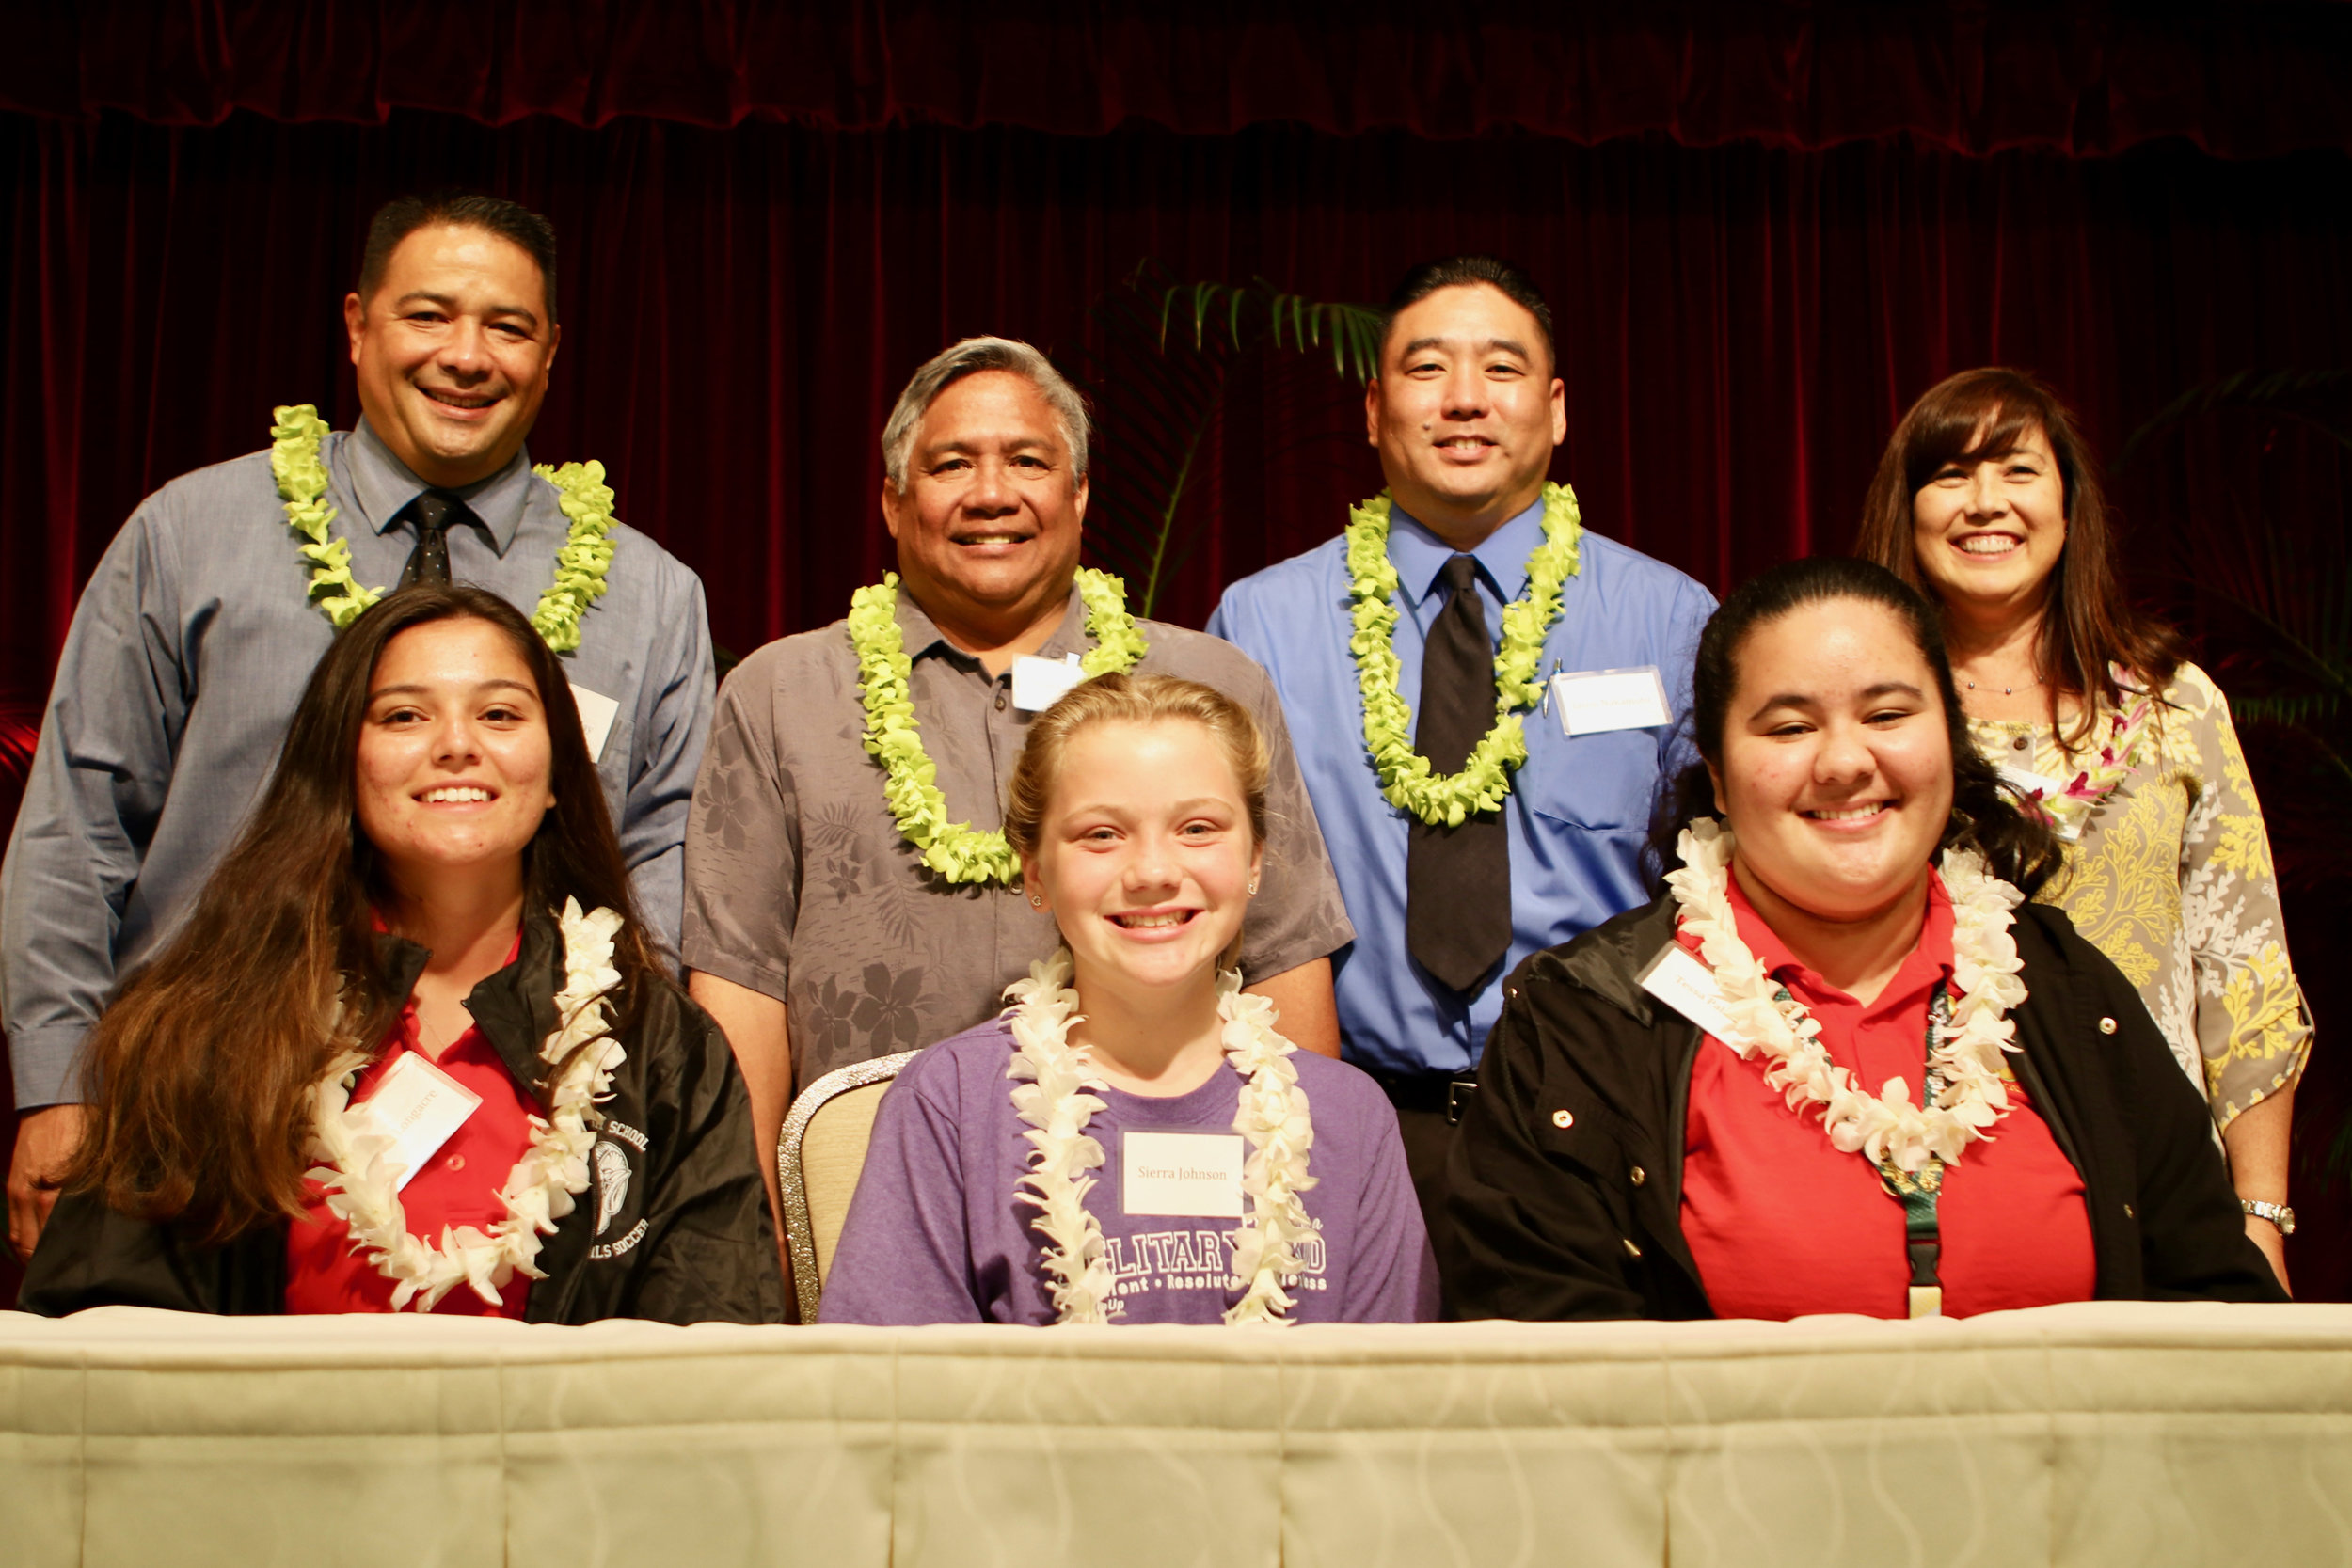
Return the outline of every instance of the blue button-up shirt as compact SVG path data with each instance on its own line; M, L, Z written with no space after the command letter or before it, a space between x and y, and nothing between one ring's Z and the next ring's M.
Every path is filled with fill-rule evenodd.
M79 1048L123 971L149 956L183 915L273 771L281 741L310 673L334 633L306 592L311 563L299 555L264 451L182 475L142 503L102 558L75 610L0 882L0 1004L20 1108L76 1100ZM562 658L573 684L618 702L597 767L641 908L665 947L675 948L681 911L684 830L714 697L713 663L700 579L648 537L618 525L607 593L585 611L580 649ZM568 527L554 492L519 454L495 476L461 491L480 524L449 531L452 578L484 586L528 611L549 584ZM323 449L335 536L347 540L357 580L378 589L396 584L418 536L401 512L425 485L365 426L327 436Z
M1384 1073L1461 1072L1474 1066L1502 1006L1502 977L1531 953L1566 941L1647 897L1640 863L1657 789L1692 754L1681 732L1697 638L1715 603L1706 589L1679 572L1588 531L1581 539L1581 572L1565 585L1562 612L1547 634L1541 674L1656 666L1678 723L1567 737L1556 701L1522 715L1529 752L1502 812L1508 829L1513 942L1503 963L1475 994L1456 993L1423 973L1406 955L1406 877L1409 817L1382 796L1364 740L1343 537L1229 587L1207 629L1238 644L1270 673L1286 711L1295 747L1358 937L1336 959L1338 1008L1348 1059ZM1406 703L1417 705L1426 634L1446 598L1438 572L1454 550L1399 508L1393 511L1388 553L1400 577L1394 645ZM1502 526L1471 553L1490 634L1500 643L1502 607L1525 590L1527 559L1542 541L1540 502Z

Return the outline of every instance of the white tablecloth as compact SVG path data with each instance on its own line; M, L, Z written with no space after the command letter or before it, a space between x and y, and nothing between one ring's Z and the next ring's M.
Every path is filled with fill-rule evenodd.
M0 1313L0 1564L548 1564L733 1562L1096 1564L1714 1564L2352 1563L2352 1307L2102 1304L1950 1322L1327 1327L1289 1331L691 1328L619 1323L576 1329L440 1319L208 1320L115 1308L56 1323Z

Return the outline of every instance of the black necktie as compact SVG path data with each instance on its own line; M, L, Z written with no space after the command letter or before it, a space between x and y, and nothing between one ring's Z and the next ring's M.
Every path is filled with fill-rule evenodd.
M477 524L478 520L461 499L447 493L429 489L419 494L401 513L415 523L420 537L406 562L399 585L404 587L420 582L444 584L452 580L446 537L450 527Z
M1471 816L1453 829L1413 820L1407 847L1407 950L1423 970L1455 991L1469 992L1508 950L1511 933L1507 828L1499 811ZM1415 748L1439 774L1457 771L1494 721L1495 704L1494 652L1470 556L1456 553L1441 570L1451 595L1433 625L1425 646Z

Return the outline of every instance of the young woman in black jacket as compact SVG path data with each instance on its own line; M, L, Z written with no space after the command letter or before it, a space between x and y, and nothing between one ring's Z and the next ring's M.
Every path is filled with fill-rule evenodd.
M345 628L314 673L254 819L210 879L190 922L110 1005L92 1039L89 1132L29 1265L21 1305L52 1315L111 1303L235 1314L421 1310L581 1323L611 1317L769 1322L782 1317L782 1285L743 1085L720 1030L666 975L633 917L628 877L561 662L517 610L481 590L443 585L400 589Z
M2024 902L2058 864L2054 841L1968 745L1934 616L1914 592L1873 564L1822 557L1769 572L1732 594L1707 627L1696 662L1692 721L1701 755L1661 815L1662 897L1524 963L1512 976L1449 1167L1450 1234L1439 1253L1450 1303L1462 1317L1526 1319L1953 1315L2087 1298L2285 1299L2244 1228L2204 1114L2128 980L2054 909Z

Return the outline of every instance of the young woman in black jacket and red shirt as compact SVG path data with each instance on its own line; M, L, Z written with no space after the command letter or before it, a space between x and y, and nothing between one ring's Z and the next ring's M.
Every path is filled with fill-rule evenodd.
M1660 837L1669 891L1656 902L1527 960L1512 976L1449 1167L1450 1233L1439 1253L1450 1302L1462 1317L1544 1319L1953 1315L2087 1298L2286 1299L2244 1227L2204 1112L2129 982L2054 909L2024 901L2058 866L2054 842L1967 744L1934 616L1914 592L1875 565L1824 557L1775 569L1733 594L1708 626L1695 665L1693 721L1703 760L1680 781Z
M232 1314L432 1310L574 1323L613 1317L762 1322L781 1319L782 1284L743 1084L718 1027L667 977L632 914L628 879L561 663L519 612L486 592L440 584L397 591L342 631L309 683L269 788L183 928L109 1006L92 1038L89 1130L30 1263L21 1304L50 1315L112 1303Z

